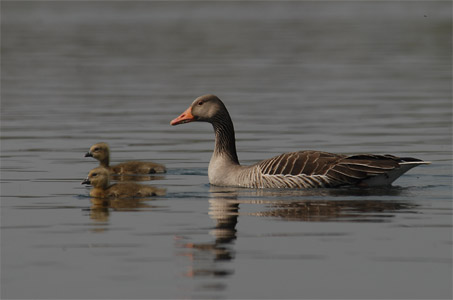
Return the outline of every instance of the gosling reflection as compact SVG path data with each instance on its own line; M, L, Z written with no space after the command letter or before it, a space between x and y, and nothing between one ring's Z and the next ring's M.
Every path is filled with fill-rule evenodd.
M109 219L111 211L127 211L146 210L158 208L159 207L148 204L150 198L133 198L129 199L115 198L108 199L96 198L91 198L90 217L93 220L97 222L107 222Z

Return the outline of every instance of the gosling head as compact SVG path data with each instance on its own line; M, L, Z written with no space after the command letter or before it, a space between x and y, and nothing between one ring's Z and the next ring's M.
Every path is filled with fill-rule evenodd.
M97 143L90 147L89 151L85 154L85 157L92 157L99 161L103 164L103 166L107 167L109 162L110 152L109 147L107 143L101 142L102 143Z
M93 186L95 188L100 188L104 189L108 187L109 185L109 172L106 168L102 167L98 167L96 168L91 170L88 174L87 179L83 180L81 184L85 184Z

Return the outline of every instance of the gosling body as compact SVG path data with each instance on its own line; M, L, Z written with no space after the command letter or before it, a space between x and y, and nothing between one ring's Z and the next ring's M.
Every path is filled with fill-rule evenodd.
M123 182L112 184L110 184L109 177L110 173L105 167L98 167L90 171L86 179L81 183L84 184L90 185L94 188L90 191L90 196L94 198L140 198L164 195L166 191L163 189L131 182Z

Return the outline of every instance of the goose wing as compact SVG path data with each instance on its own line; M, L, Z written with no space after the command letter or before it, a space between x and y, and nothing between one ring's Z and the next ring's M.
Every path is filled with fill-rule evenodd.
M296 152L286 153L261 162L256 165L263 178L264 186L271 187L291 187L295 188L318 187L327 187L358 184L362 181L371 177L385 174L399 167L402 162L417 160L410 158L404 159L389 155L380 155L366 154L349 156L317 151L300 151Z

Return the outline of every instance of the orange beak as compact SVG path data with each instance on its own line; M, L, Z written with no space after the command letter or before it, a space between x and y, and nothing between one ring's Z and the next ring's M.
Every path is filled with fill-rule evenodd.
M191 112L191 107L190 107L185 111L178 117L174 119L170 122L171 125L175 125L182 124L190 122L195 121L195 119Z

